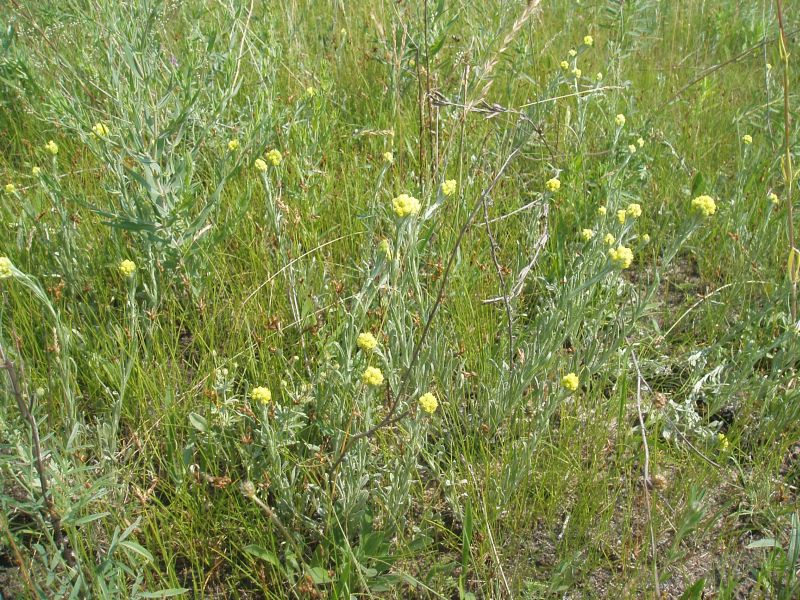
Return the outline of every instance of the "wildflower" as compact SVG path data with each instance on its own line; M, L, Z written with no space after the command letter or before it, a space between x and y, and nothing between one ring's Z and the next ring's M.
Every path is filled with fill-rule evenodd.
M380 369L372 366L368 366L363 373L361 378L363 383L373 386L378 386L382 384L384 380L384 377Z
M456 180L450 179L442 183L441 188L442 194L447 197L448 197L454 194L457 188Z
M306 98L310 99L316 96L317 92L315 88L311 86L310 86L306 88L305 93Z
M568 53L570 57L574 57L577 55L577 51L574 49L570 49Z
M261 172L265 172L268 168L267 164L263 159L259 158L260 159L256 159L254 165L257 170Z
M272 399L272 394L270 389L266 387L261 386L253 388L250 392L250 396L252 400L265 404L269 403Z
M646 233L642 235L641 238L644 243L649 243L651 239L649 234Z
M566 389L571 392L573 392L577 390L579 386L579 378L574 372L570 372L562 377L561 381L561 385Z
M626 211L628 216L630 216L633 218L639 218L642 214L642 210L640 204L636 203L632 203L628 205Z
M388 151L383 154L383 159L386 163L393 164L394 160L394 157L392 151Z
M16 186L12 183L7 183L4 188L7 193L12 194L16 192L17 190Z
M625 125L626 119L624 115L622 114L617 114L615 118L615 122L618 127L621 127Z
M613 245L616 241L615 237L610 233L607 233L604 237L604 242L608 245Z
M726 436L725 434L720 432L717 437L718 439L719 444L722 451L727 451L729 448L729 441Z
M637 147L633 144L629 144L628 146L628 150L629 154L635 154L637 150Z
M779 205L780 200L778 196L773 192L772 192L768 194L768 200L775 206Z
M597 211L599 215L604 216L607 214L607 210L606 206L602 205L598 207Z
M716 211L716 204L713 198L707 195L702 195L695 198L691 201L692 207L706 217L713 215Z
M0 259L0 279L11 277L13 273L13 267L12 263L8 257L2 256Z
M268 161L274 166L278 166L282 160L282 155L277 149L273 149L266 153L267 162Z
M749 145L752 144L753 139L751 135L747 134L746 134L742 137L742 141L745 145Z
M399 196L394 198L392 202L394 211L397 216L401 218L417 214L421 207L419 200L407 194L402 194Z
M34 166L31 171L31 172L33 176L37 176L39 175L41 171L40 167L36 166Z
M560 68L565 71L566 71L569 69L569 65L568 61L564 60L563 59L560 63Z
M419 398L418 402L421 409L430 414L434 413L438 406L438 401L434 394L429 392L424 394Z
M119 272L126 278L132 277L136 270L136 265L132 260L125 259L120 262L118 267Z
M554 193L560 189L561 183L559 179L554 177L550 179L546 182L546 186L549 191Z
M595 233L592 229L587 228L583 228L581 232L581 236L584 241L588 241L592 239L594 237Z
M602 72L598 72L596 75L596 79L599 83L600 80L601 82L603 78L603 74Z
M58 146L53 140L49 140L45 146L45 150L47 151L53 155L57 155L59 150Z
M230 151L235 151L240 148L240 143L238 139L233 139L228 142L227 146Z
M573 75L576 79L581 77L582 73L581 69L577 68L576 68L572 70L572 73Z
M392 252L390 244L388 239L383 238L380 243L379 247L381 252L387 260L391 260L392 256Z
M376 348L378 344L377 340L372 333L368 332L363 332L358 335L357 340L357 346L363 350L370 351Z
M767 71L769 71L773 68L771 63L766 63L766 67Z
M610 249L608 254L614 266L623 269L629 268L633 260L633 253L631 249L621 245L614 249Z
M645 140L641 137L640 136L637 140L637 143L640 148L644 146L645 142Z
M624 224L626 220L627 215L627 211L623 209L621 209L616 212L617 219L620 224Z
M98 122L92 127L92 131L95 136L100 138L105 137L109 135L109 129L103 122Z
M593 37L590 35L586 35L583 40L584 45L587 46L592 46L594 42Z

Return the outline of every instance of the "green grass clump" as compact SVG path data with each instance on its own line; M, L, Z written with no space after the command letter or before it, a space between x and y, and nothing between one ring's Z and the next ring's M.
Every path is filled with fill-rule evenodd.
M5 372L0 400L0 591L8 597L419 598L797 597L798 592L800 449L797 379L796 252L788 245L797 88L791 57L798 23L784 10L785 50L780 49L777 4L715 1L465 2L264 2L12 0L3 7L0 37L0 357Z

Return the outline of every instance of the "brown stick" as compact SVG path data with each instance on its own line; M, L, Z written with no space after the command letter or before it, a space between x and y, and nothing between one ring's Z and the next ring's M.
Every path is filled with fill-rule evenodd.
M41 447L38 425L32 413L33 399L27 404L23 394L18 370L16 366L8 357L2 345L0 343L0 367L6 370L19 411L27 422L31 430L32 449L36 470L38 474L43 499L45 506L45 513L51 524L56 545L61 550L63 558L69 566L74 566L76 562L75 553L63 528L60 517L53 502L47 479Z

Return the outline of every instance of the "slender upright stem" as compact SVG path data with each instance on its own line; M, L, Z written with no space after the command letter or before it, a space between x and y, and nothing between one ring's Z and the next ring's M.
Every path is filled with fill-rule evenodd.
M794 229L792 196L793 186L793 169L791 157L790 132L789 83L789 55L783 17L782 0L776 0L777 15L780 32L779 42L780 54L783 68L784 116L784 154L782 162L784 180L786 185L787 219L790 257L789 262L789 275L791 286L790 290L791 296L791 315L793 324L797 322L797 273L800 266L800 253L796 250Z

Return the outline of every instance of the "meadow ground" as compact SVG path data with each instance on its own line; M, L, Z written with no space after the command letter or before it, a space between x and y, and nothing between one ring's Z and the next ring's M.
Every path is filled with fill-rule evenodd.
M784 1L782 52L778 2L714 0L655 1L264 0L9 0L0 7L0 363L0 589L4 598L716 598L798 598L800 435L797 375L800 334L795 295L800 253L792 250L792 162L797 150L797 2Z

